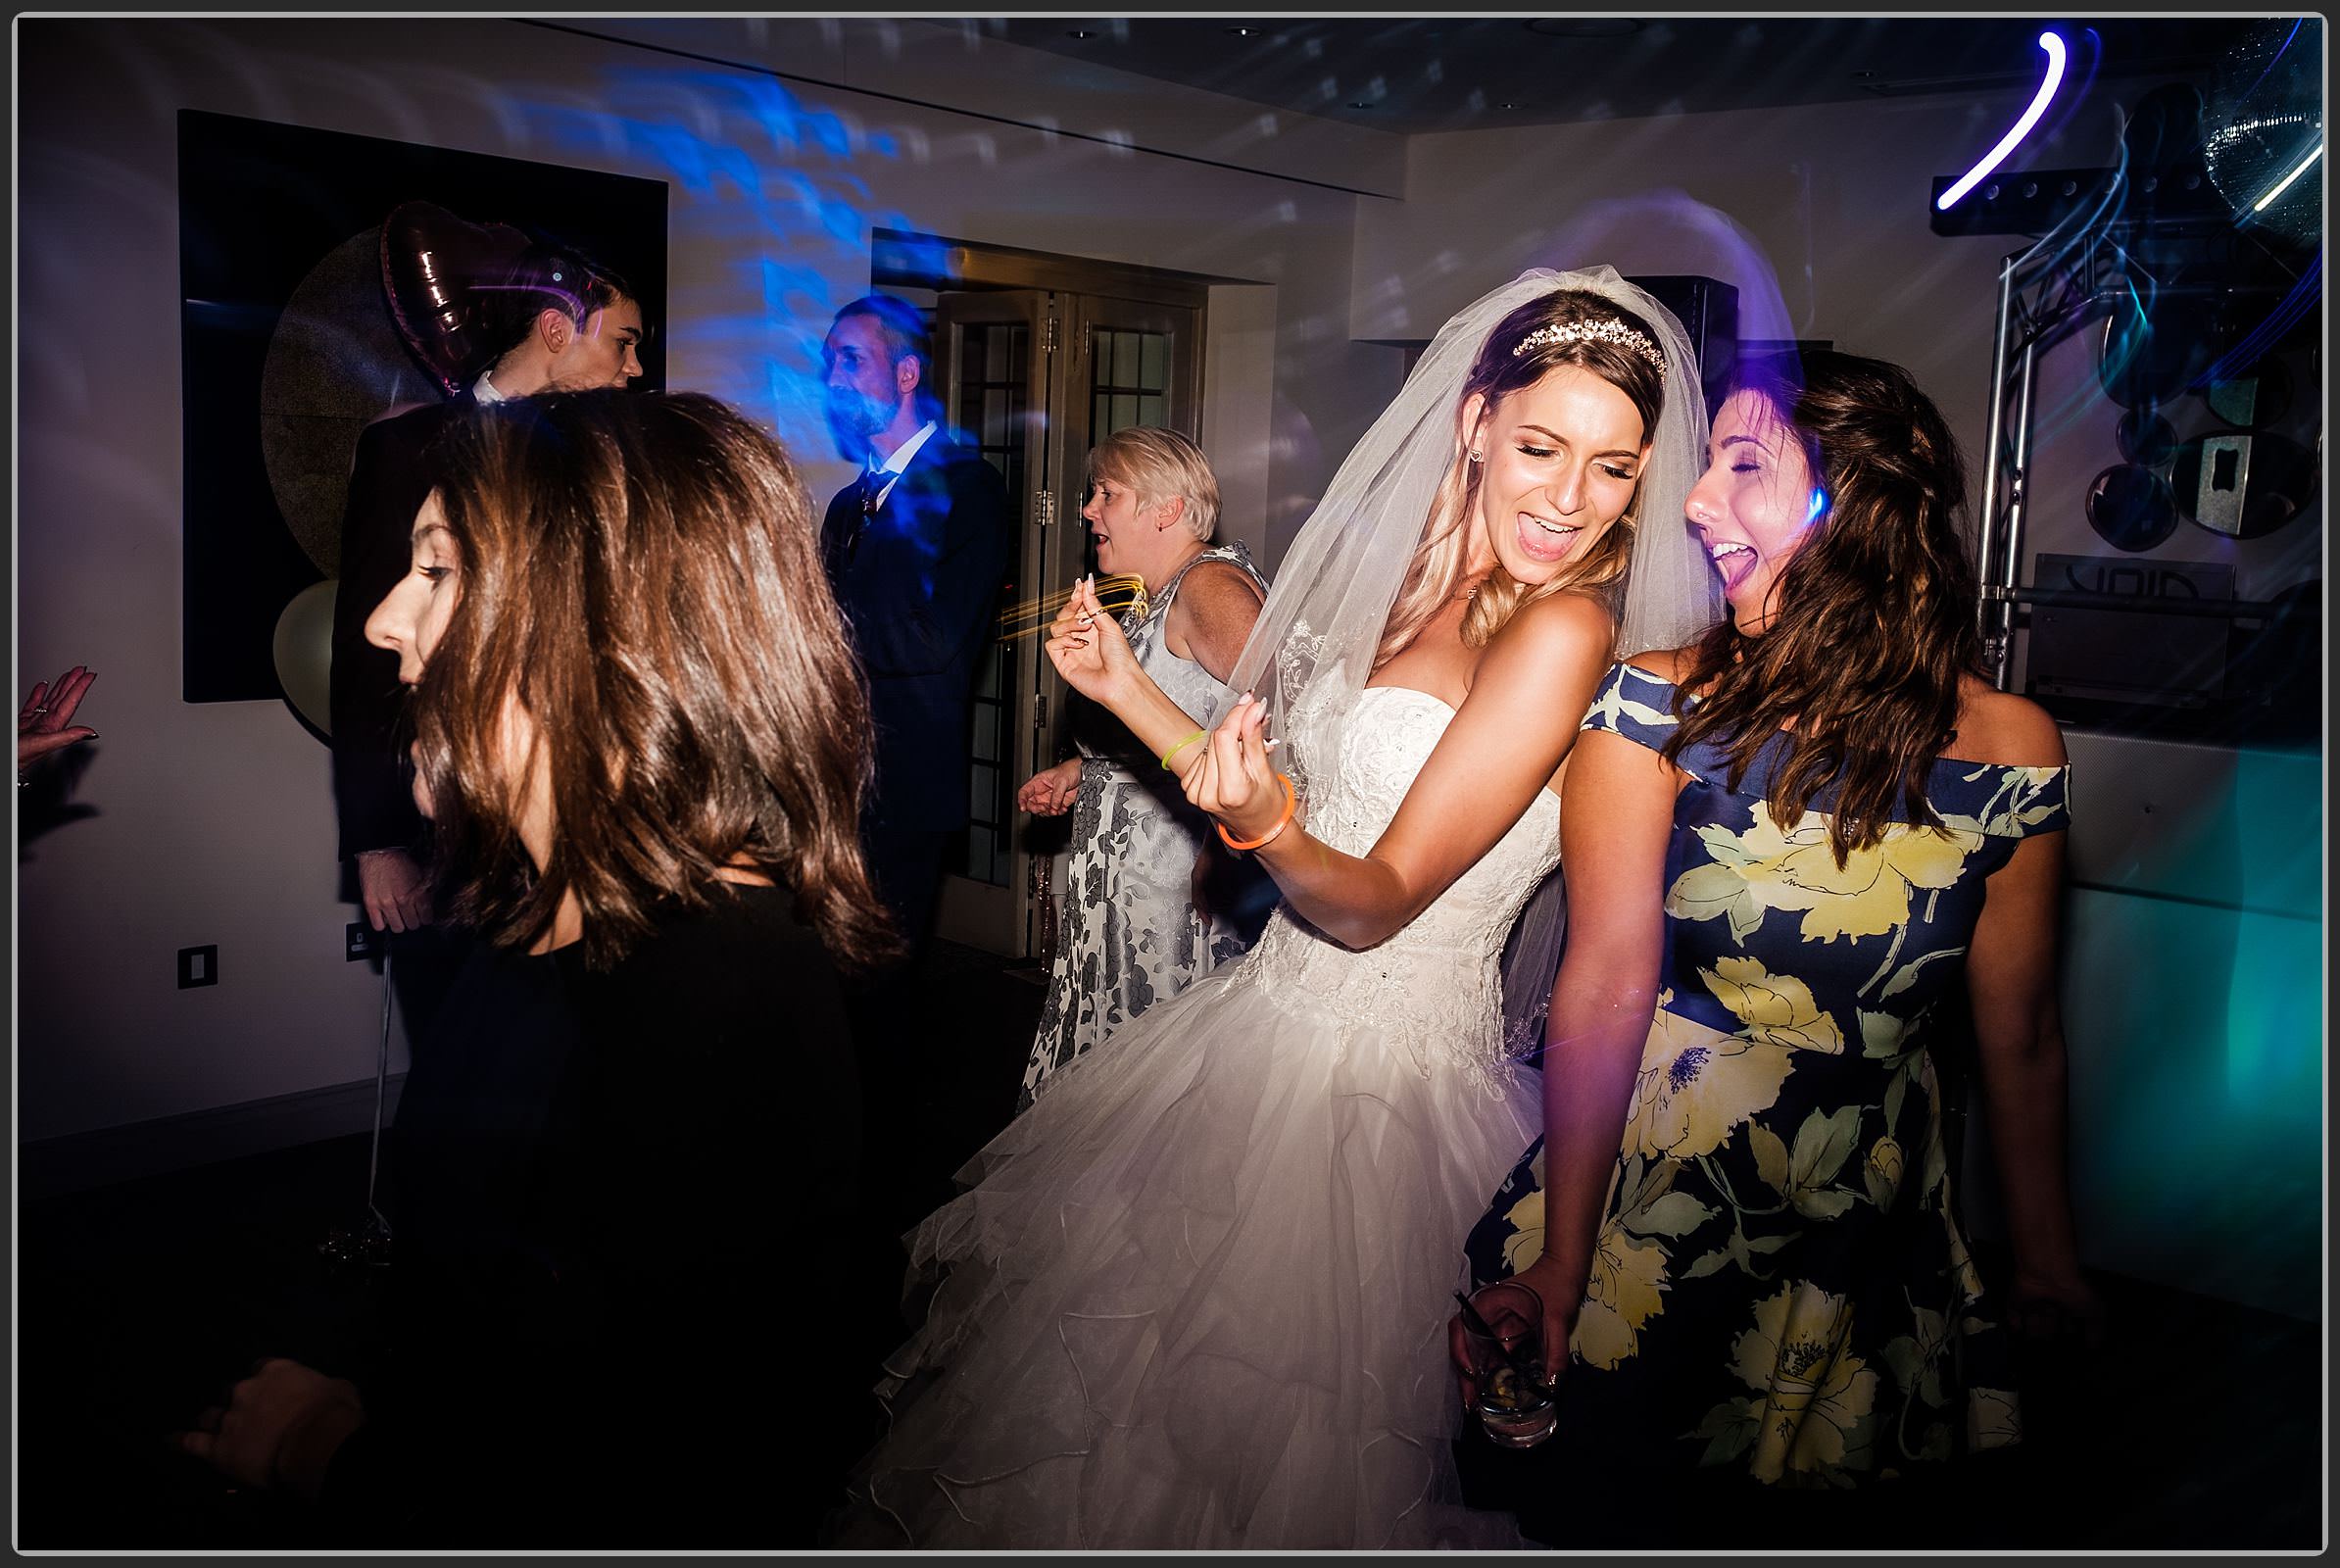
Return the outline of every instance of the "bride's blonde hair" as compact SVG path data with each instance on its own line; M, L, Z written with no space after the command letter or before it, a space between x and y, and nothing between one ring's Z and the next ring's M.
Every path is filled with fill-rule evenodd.
M1422 536L1387 621L1373 662L1377 668L1412 643L1458 591L1469 565L1469 526L1477 502L1482 466L1467 460L1463 414L1474 394L1485 394L1487 409L1564 365L1586 369L1622 391L1640 415L1645 441L1655 434L1664 406L1664 378L1655 335L1644 322L1596 292L1563 288L1515 309L1489 332L1455 402L1453 460L1429 508ZM1630 562L1641 496L1638 485L1627 511L1592 546L1544 584L1523 584L1498 565L1481 585L1465 612L1461 632L1465 647L1482 648L1526 605L1561 592L1594 590L1613 603Z

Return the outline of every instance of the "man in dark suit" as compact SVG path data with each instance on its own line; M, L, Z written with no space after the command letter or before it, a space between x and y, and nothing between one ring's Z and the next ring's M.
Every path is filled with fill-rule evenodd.
M894 1151L894 1158L866 1160L862 1230L870 1251L854 1274L873 1282L868 1358L890 1351L908 1325L894 1318L903 1261L900 1234L951 1194L950 1172L959 1162L943 1127L933 1055L950 1033L937 1027L936 997L918 994L905 970L928 946L944 875L963 850L969 818L967 759L972 688L992 638L997 600L1011 558L1012 530L1005 485L990 463L947 429L929 384L932 364L924 322L906 302L873 294L840 310L823 345L828 416L842 454L861 465L861 477L832 500L823 522L823 558L867 678L876 732L875 788L863 815L863 844L878 891L908 950L903 962L853 987L848 1002L862 1093L863 1148Z
M823 523L824 560L868 679L876 732L876 782L863 836L879 891L914 956L930 937L942 879L964 844L970 814L966 764L972 690L992 638L998 596L1010 564L1012 526L1004 482L979 451L943 427L941 406L927 385L932 364L925 327L916 310L899 299L871 294L841 309L823 346L828 415L842 453L862 465L862 477L832 500Z
M423 866L423 822L414 801L396 656L366 644L365 620L410 567L410 542L416 513L436 480L431 446L446 427L472 406L542 391L623 384L643 371L635 351L644 331L642 312L621 278L566 246L543 241L526 252L511 277L479 291L476 323L482 348L472 381L453 397L371 423L360 437L348 491L332 634L330 692L333 768L341 858L353 864L358 898L372 928L393 933L397 978L411 1042L420 1033L450 978L452 958L432 931L428 877Z

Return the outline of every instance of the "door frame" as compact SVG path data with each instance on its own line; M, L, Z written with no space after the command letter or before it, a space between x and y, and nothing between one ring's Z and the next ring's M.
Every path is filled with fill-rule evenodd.
M1019 599L1032 600L1064 590L1083 567L1088 546L1077 524L1093 429L1087 382L1098 306L1120 305L1148 318L1173 316L1187 346L1171 388L1165 423L1200 436L1210 285L1245 281L882 230L872 240L872 286L930 289L936 293L937 378L951 423L960 428L957 319L1029 320L1033 396L1026 415L1026 496L1018 498L1017 580ZM1007 888L951 873L946 877L936 928L945 939L1017 957L1040 956L1053 931L1054 873L1065 864L1068 817L1018 825ZM1052 762L1064 728L1067 687L1038 657L1019 661L1010 754L999 760L1015 783ZM965 303L988 294L999 295L997 311L970 317Z
M948 291L938 297L932 337L946 423L981 437L980 413L962 407L961 354L966 326L1022 324L1026 329L1025 402L1022 416L1024 494L1009 496L1016 521L1012 599L1030 601L1050 551L1055 433L1063 428L1062 377L1054 368L1061 351L1053 296L1039 290ZM937 908L936 933L948 940L1022 957L1031 945L1035 902L1021 833L1014 822L1012 789L1035 769L1027 764L1038 749L1036 725L1046 720L1045 707L1035 712L1037 640L1026 636L1009 670L1009 688L1000 695L1009 711L1000 753L994 764L1001 775L998 792L1013 851L1004 886L947 870ZM963 840L949 864L963 865L967 847ZM978 704L971 722L985 722ZM972 766L971 756L955 760Z

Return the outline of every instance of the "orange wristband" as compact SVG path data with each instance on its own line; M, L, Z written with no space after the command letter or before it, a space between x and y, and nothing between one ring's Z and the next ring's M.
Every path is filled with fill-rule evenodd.
M1265 845L1282 832L1296 812L1296 795L1293 784L1288 774L1278 771L1275 776L1281 783L1285 792L1286 804L1282 814L1272 827L1259 838L1248 841L1237 841L1229 835L1223 822L1216 825L1216 830L1228 848L1239 852L1254 850Z

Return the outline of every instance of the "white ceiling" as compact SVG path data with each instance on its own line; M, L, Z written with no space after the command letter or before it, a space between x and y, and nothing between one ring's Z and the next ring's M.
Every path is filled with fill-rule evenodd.
M961 24L1021 45L1301 113L1403 134L1882 97L2006 89L2039 80L2043 58L2036 35L2051 24L2075 42L2073 71L2082 69L2081 30L2092 26L2099 37L2098 76L2172 76L2206 72L2254 18L2099 18L2061 23L2020 18L1475 18L1292 19L1191 16L1083 19L1070 17L989 19Z

